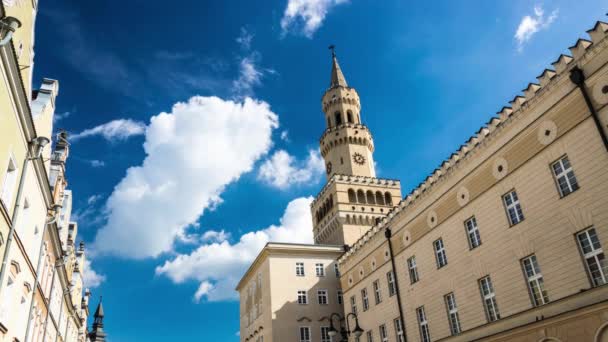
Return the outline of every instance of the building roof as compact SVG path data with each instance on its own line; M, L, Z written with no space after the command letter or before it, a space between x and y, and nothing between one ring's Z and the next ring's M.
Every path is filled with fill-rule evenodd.
M334 52L332 48L332 66L331 75L330 88L339 87L339 86L344 87L348 87L346 80L342 72L336 57L335 50Z

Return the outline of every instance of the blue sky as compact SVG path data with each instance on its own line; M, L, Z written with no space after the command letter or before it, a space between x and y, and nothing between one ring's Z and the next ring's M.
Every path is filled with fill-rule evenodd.
M64 128L72 133L72 149L67 173L82 238L88 245L92 269L86 274L95 297L103 294L107 328L112 342L178 340L238 340L238 303L232 288L266 240L311 241L309 201L324 184L323 164L318 155L318 139L325 128L319 100L329 83L330 63L329 44L336 44L338 57L349 84L358 90L362 103L362 119L374 134L379 177L400 178L405 195L547 67L602 17L608 6L605 1L443 1L425 2L350 0L203 1L183 0L178 2L141 0L108 1L42 0L36 31L35 83L43 77L57 78L61 85L55 129Z

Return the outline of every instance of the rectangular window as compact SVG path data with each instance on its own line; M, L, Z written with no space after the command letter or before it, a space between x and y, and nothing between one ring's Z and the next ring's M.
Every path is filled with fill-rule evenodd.
M578 183L575 176L567 156L563 156L562 158L552 164L551 166L561 198L575 191L579 188Z
M434 241L433 244L435 252L437 267L438 268L440 268L446 265L447 265L447 257L445 249L444 244L441 238L439 239Z
M500 316L496 301L494 289L490 278L491 277L487 276L479 280L479 284L484 306L487 319L490 322L500 319Z
M398 342L405 342L405 338L403 329L400 318L396 318L398 319L394 319L394 324L397 341Z
M297 262L296 265L296 276L304 277L303 276L305 275L304 268L304 263L302 262Z
M366 288L363 288L361 291L363 310L363 311L367 311L369 308L369 304L368 293Z
M323 277L325 276L324 265L323 263L317 263L316 266L316 276L319 277Z
M516 192L513 190L503 196L503 203L504 203L510 225L512 226L517 224L524 220L524 218L520 203Z
M526 277L531 298L534 306L539 306L547 303L549 300L547 292L544 287L544 283L542 275L535 255L530 256L522 260L522 265L524 273Z
M394 275L393 271L391 271L387 273L387 279L388 285L389 297L394 295L396 292L396 286L395 282Z
M328 291L326 290L318 290L318 304L325 305L329 304L328 303Z
M6 171L2 185L0 197L0 199L4 204L5 208L10 211L10 208L12 204L13 194L17 179L17 164L12 154L10 154L7 166L5 170Z
M311 336L310 327L301 327L299 328L300 334L300 342L311 342Z
M408 269L411 285L412 284L416 283L419 279L419 278L415 256L413 256L407 259L407 263Z
M332 342L331 339L331 338L329 335L329 327L325 326L324 326L322 327L321 328L321 342Z
M387 342L389 341L388 336L387 330L385 325L384 324L379 327L379 329L380 337L382 342Z
M461 332L461 328L459 319L458 310L454 294L450 293L446 295L445 294L444 298L446 306L446 311L447 311L451 334L456 335Z
M431 340L430 333L426 316L424 308L424 306L422 306L416 309L417 317L421 339L422 342L430 342Z
M344 304L343 303L343 294L342 290L337 290L337 303L340 305Z
M373 332L370 330L366 332L366 338L367 342L373 342Z
M585 260L586 267L594 286L599 286L608 282L608 263L605 258L602 247L598 238L595 228L592 227L577 234L577 239L582 254Z
M470 250L471 249L473 249L481 245L481 240L479 230L477 224L476 219L474 216L465 221L465 226Z
M303 290L300 290L296 293L298 294L297 299L298 297L298 304L308 304L307 291Z
M355 296L351 296L350 300L351 308L351 312L355 314L355 316L358 312L357 311L356 300Z
M381 294L379 284L379 280L377 280L373 282L373 288L374 292L375 302L376 305L382 302Z
M334 266L335 275L338 279L340 276L339 266L338 263L335 263Z

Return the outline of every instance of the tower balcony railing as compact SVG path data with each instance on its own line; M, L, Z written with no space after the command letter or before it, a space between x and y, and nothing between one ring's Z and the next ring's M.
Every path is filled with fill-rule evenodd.
M369 132L369 128L365 125L364 124L348 123L342 123L342 124L332 127L327 128L322 134L319 140L320 142L329 134L338 130L345 128L361 129L365 130ZM371 138L371 133L370 135L370 140Z

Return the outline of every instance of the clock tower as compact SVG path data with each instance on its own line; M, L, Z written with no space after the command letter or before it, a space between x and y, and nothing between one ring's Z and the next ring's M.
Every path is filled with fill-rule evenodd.
M401 197L400 181L376 178L373 156L374 142L370 130L362 123L360 98L356 90L348 85L338 62L333 46L331 46L332 54L332 65L330 85L322 98L322 108L327 126L320 139L320 150L326 166L327 183L315 199L311 205L315 243L322 244L344 244L351 245L373 226L377 218L385 216L392 207L400 201Z

